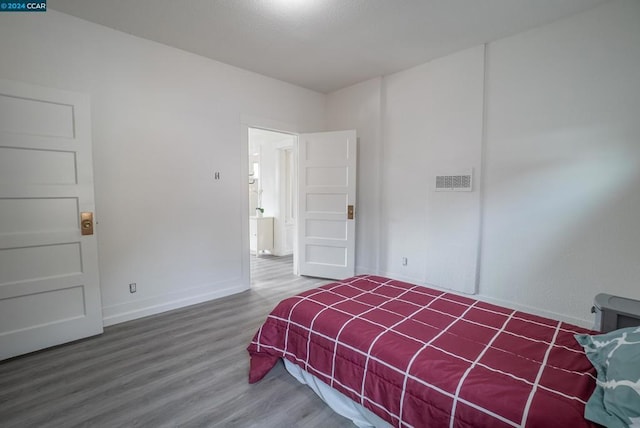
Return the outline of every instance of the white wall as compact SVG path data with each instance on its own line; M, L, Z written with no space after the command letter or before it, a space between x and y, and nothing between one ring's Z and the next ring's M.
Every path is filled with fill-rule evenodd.
M303 89L178 50L121 33L50 10L42 14L0 14L0 77L45 86L87 93L91 95L97 228L102 296L105 322L109 324L240 291L248 287L243 272L244 249L241 237L248 234L246 186L246 148L241 148L241 117L257 117L293 125L299 132L324 130L325 95ZM129 282L137 282L137 294L128 292ZM221 181L213 181L213 171L221 172Z
M476 182L480 182L482 128L484 48L480 46L460 52L384 78L385 106L383 112L384 181L382 190L385 213L382 232L381 273L391 276L468 293L475 293L480 212L478 186L471 192L435 192L435 175L457 175L473 169ZM402 265L402 257L407 257L407 266Z
M588 325L592 319L588 311L595 293L606 292L640 299L640 192L640 24L640 1L615 0L576 16L487 45L485 109L478 109L483 77L481 46L403 72L368 81L326 96L57 13L0 15L0 77L91 94L99 252L104 313L111 323L238 291L248 286L242 277L246 235L246 141L241 141L242 116L291 125L298 131L357 128L359 137L357 271L380 272L420 282L436 281L428 276L441 267L441 243L472 245L477 206L483 207L478 293L483 298ZM432 177L437 170L477 165L483 156L483 193L444 195L432 193ZM460 263L445 268L467 272L471 253L464 252ZM453 228L448 209L463 214L462 229ZM478 126L484 115L485 140L478 145ZM127 283L138 282L138 293L128 294ZM213 182L212 171L221 171L222 181ZM399 264L403 255L410 261L406 268Z
M356 128L359 136L358 157L357 264L359 272L375 272L405 280L450 288L471 293L475 291L480 209L478 187L472 192L434 193L435 174L455 174L472 169L480 182L483 90L483 49L482 45L405 71L355 85L327 95L327 126L332 129ZM402 266L402 257L408 258L408 265Z
M486 184L480 292L484 295L585 320L591 320L589 310L595 294L605 292L640 299L640 114L640 1L622 0L608 3L572 18L490 44L488 54Z
M436 282L429 277L452 252L439 253L437 246L452 234L452 242L477 239L473 215L480 206L479 298L588 326L592 325L591 304L596 293L605 292L640 299L640 226L640 120L640 1L617 0L564 20L488 44L486 71L480 56L481 46L382 79L378 85L349 87L329 96L327 124L335 123L332 108L344 116L341 127L358 127L359 134L383 130L381 159L384 167L380 186L367 192L382 192L380 229L364 233L380 233L380 265L375 267L369 254L362 268L417 282ZM441 194L432 194L431 171L470 164L476 166L481 158L482 177L476 175L476 185L483 184L481 193L442 196L451 199L438 204ZM356 112L373 107L378 96L381 121L361 120ZM445 266L451 272L469 270L469 254ZM478 108L484 71L486 75L485 108ZM453 227L460 219L448 218L446 212L461 212L464 228ZM480 145L477 136L484 112L484 139ZM400 265L402 255L409 259L407 268Z

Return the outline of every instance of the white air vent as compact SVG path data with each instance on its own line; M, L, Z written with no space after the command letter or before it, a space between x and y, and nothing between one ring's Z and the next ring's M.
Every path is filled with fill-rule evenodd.
M469 173L460 175L440 175L436 176L435 191L472 191L472 174L470 171Z

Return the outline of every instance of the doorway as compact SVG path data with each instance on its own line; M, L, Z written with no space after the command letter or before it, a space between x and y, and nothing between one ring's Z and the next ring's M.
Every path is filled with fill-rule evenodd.
M248 127L248 176L249 246L251 261L251 276L254 276L256 266L264 267L269 265L270 260L281 266L285 264L293 272L293 257L295 252L297 188L295 151L297 140L297 135L263 129Z
M297 134L293 131L274 131L270 129L291 129L285 126L249 125L257 119L248 118L242 125L242 172L245 190L242 199L242 277L249 288L252 283L252 262L261 257L291 257L293 274L322 278L341 279L353 276L355 271L356 181L357 137L355 130L335 131ZM264 236L257 229L259 224L266 224L263 230L273 234L272 239L267 235L265 247L259 247L258 237ZM273 186L269 187L268 181L274 182ZM278 170L271 174L269 169Z

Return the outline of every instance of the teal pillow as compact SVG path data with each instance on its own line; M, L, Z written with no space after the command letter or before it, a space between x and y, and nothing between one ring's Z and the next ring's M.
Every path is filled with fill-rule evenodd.
M615 428L640 427L640 327L630 327L599 335L576 334L575 338L583 347L587 356L597 371L597 386L585 407L585 418L609 428Z

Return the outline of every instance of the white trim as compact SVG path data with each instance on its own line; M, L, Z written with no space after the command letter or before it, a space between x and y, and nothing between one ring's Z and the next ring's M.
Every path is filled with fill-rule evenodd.
M104 326L109 326L175 309L181 308L239 293L249 288L242 283L240 277L238 279L216 283L209 284L198 287L191 288L177 292L140 300L103 307L103 322Z

